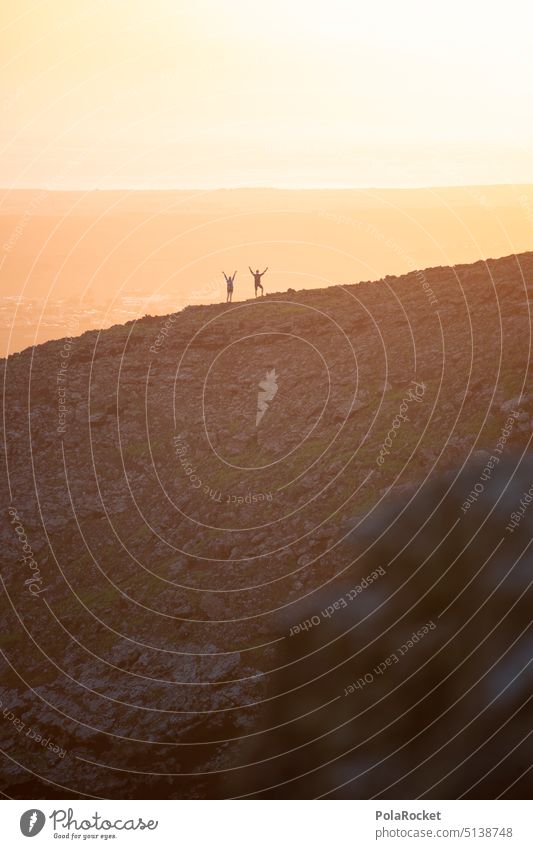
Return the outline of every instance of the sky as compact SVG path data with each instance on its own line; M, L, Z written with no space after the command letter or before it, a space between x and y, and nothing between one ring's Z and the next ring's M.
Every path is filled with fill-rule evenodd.
M426 186L533 182L533 52L530 47L533 9L528 1L449 0L437 4L415 0L263 0L35 0L2 0L0 15L0 185L12 188L209 188L245 186L316 187Z

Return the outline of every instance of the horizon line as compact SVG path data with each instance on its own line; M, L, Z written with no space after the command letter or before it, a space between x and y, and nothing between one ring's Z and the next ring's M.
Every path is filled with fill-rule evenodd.
M104 187L98 186L80 186L65 188L56 187L52 188L48 185L38 185L19 187L0 186L0 192L42 191L62 193L81 192L89 193L94 192L117 192L121 191L142 192L189 192L208 193L216 191L284 191L288 192L303 191L413 191L445 189L474 188L493 188L533 186L532 182L486 182L435 184L427 184L415 186L368 185L339 186L331 185L299 186L243 185L239 186L231 186L191 187L175 186L171 187L123 186Z

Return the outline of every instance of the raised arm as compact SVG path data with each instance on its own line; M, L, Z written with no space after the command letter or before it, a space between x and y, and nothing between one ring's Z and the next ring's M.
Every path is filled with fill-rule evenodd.
M222 273L225 278L226 282L228 281L228 278L225 272L222 271Z
M249 270L252 275L254 275L254 273L252 269L251 268L250 266L249 269Z
M237 273L237 269L234 273L233 278L231 279L235 279Z
M264 271L261 273L261 277L265 274L268 269L268 267L266 267Z

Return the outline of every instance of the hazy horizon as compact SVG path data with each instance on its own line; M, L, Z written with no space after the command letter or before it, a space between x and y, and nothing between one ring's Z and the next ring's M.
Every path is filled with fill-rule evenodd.
M400 6L390 0L358 9L348 0L285 3L281 1L233 0L222 7L216 0L198 0L193 4L156 0L148 6L138 0L82 4L59 0L53 4L6 0L0 14L0 41L3 56L0 98L2 109L0 183L22 188L51 184L58 188L126 186L133 188L275 186L286 188L518 184L533 182L533 127L529 108L532 59L522 3L510 0L504 14L478 1L467 4L451 0L444 15L419 0L408 0Z
M4 559L2 652L7 678L0 699L8 835L23 842L52 821L42 839L120 836L124 827L176 843L176 802L182 799L356 799L355 842L421 837L498 838L521 845L527 815L477 804L481 798L522 799L529 788L528 658L532 656L529 546L533 540L533 392L531 388L533 279L533 5L524 3L328 0L4 0L0 8L0 365L3 376ZM348 824L297 816L259 833L259 841L346 842ZM70 796L83 808L125 799L136 819L74 821L71 810L45 814L54 802ZM215 841L235 849L255 841L256 826L234 817L236 826L210 822ZM196 809L185 824L186 840L207 839ZM461 815L441 802L454 799L477 803Z
M286 186L282 185L254 185L250 184L234 185L213 185L208 187L179 185L158 186L154 185L135 186L126 184L110 186L86 185L80 184L65 188L52 187L47 183L30 185L22 187L15 187L7 185L0 185L0 192L17 192L40 191L44 190L56 193L73 193L97 191L102 192L128 191L139 192L196 192L233 191L323 191L350 192L357 191L380 191L403 192L423 190L488 188L507 187L512 188L533 186L533 178L530 182L526 181L522 182L503 181L468 183L451 183L410 185L370 184L348 185L322 184Z
M254 297L248 265L270 267L263 281L266 293L346 285L435 266L468 263L533 250L533 185L407 189L221 189L210 191L174 190L107 190L73 191L41 189L8 191L0 195L0 265L3 297L0 301L0 355L87 329L104 328L145 314L167 314L190 304L224 302L226 295L222 271L237 272L234 302Z
M247 267L270 266L264 281L267 292L348 284L413 270L517 253L533 249L533 134L529 90L533 61L519 1L509 0L505 15L478 0L468 5L450 0L445 15L420 0L359 6L347 0L293 2L248 0L198 0L193 4L173 0L94 2L6 0L0 12L0 43L3 59L0 80L0 267L4 298L23 297L43 304L38 314L16 315L15 348L63 335L67 317L52 305L67 299L95 326L95 311L113 321L125 321L127 299L151 305L225 301L222 271L238 269L234 300L254 296ZM0 345L4 343L10 306L3 311Z

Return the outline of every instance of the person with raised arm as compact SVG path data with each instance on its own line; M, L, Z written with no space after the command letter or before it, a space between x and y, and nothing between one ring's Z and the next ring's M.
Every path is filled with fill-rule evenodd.
M234 282L237 272L236 270L233 275L229 276L224 272L222 272L225 278L227 286L227 303L232 301L232 298L234 286Z
M249 268L250 272L254 278L255 294L256 298L258 295L258 289L261 289L261 295L264 295L263 287L261 283L261 277L265 274L269 267L266 267L264 271L260 273L258 269L254 272L250 266Z

